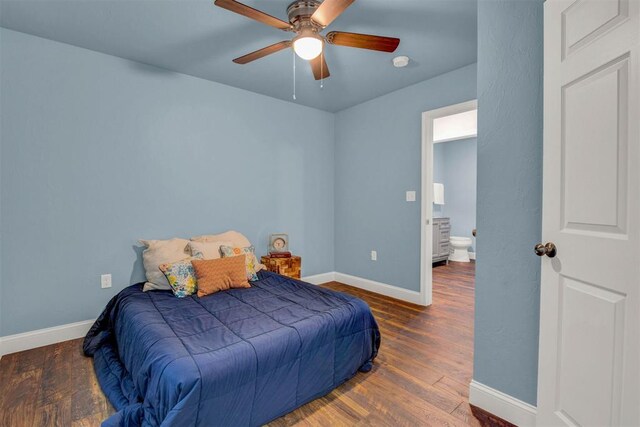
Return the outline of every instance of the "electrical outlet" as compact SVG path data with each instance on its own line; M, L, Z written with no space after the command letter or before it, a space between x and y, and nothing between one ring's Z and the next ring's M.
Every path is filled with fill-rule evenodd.
M101 288L110 288L112 285L112 278L111 274L104 274L102 275L101 276Z
M371 252L371 260L373 261L377 261L377 251L373 250Z
M416 200L416 191L406 191L406 201L409 202L415 202Z

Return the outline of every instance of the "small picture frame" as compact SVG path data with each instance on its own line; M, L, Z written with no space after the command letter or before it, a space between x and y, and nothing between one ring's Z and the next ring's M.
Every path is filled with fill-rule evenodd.
M279 233L277 234L271 234L269 241L269 252L275 253L284 252L289 252L289 243L288 234Z

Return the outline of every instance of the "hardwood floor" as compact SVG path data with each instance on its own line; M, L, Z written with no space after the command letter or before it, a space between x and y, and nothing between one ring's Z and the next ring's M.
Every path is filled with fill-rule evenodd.
M114 411L101 391L93 370L92 359L84 357L81 350L82 340L80 339L4 356L0 361L0 427L59 426L97 426Z
M381 329L382 341L378 357L371 372L361 373L326 396L316 400L272 422L269 426L388 426L455 426L480 425L471 413L468 401L468 387L472 373L474 281L475 264L451 263L434 268L433 305L427 308L403 302L334 282L322 286L359 296L369 304ZM75 340L4 356L0 361L0 423L1 427L42 426L97 426L114 411L102 393L92 368L92 359L84 357L81 352L81 340Z

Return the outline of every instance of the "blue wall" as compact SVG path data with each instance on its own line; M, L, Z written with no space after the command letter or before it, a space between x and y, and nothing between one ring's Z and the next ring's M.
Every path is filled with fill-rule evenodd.
M2 220L2 199L1 195L2 183L2 175L1 171L2 159L2 130L3 126L2 121L3 114L2 113L2 105L1 101L4 94L4 88L1 83L1 77L4 72L4 62L2 46L2 29L0 29L0 337L3 337L3 297L2 274L2 251L3 231L1 226ZM2 350L0 347L0 353Z
M472 232L476 224L477 141L474 137L467 139L434 144L434 182L439 182L444 184L445 205L433 205L433 211L434 217L449 217L451 221L451 236L472 237ZM470 250L474 250L473 245Z
M303 256L303 275L333 271L334 115L218 84L4 29L0 31L2 62L0 210L2 307L0 336L95 318L112 295L127 285L144 279L136 242L138 238L157 239L224 231L230 227L244 232L256 245L260 254L265 252L269 232L289 232L293 251ZM113 273L113 289L100 289L101 273Z
M475 380L529 403L536 404L539 307L540 262L531 249L541 237L542 147L543 1L494 0L478 2L478 92L479 112L478 151L477 258L474 369Z
M337 271L419 292L420 252L421 128L421 116L424 111L476 99L476 68L474 64L397 91L342 111L336 114L335 181L335 266ZM418 200L412 203L404 201L406 190L416 190ZM378 261L370 261L370 250L378 250Z

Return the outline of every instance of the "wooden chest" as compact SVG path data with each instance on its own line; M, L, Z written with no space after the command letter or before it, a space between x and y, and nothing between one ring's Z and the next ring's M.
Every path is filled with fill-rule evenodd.
M289 277L297 279L301 279L301 257L297 256L293 256L290 258L273 258L269 256L261 256L261 263L265 265L269 271L274 272Z

